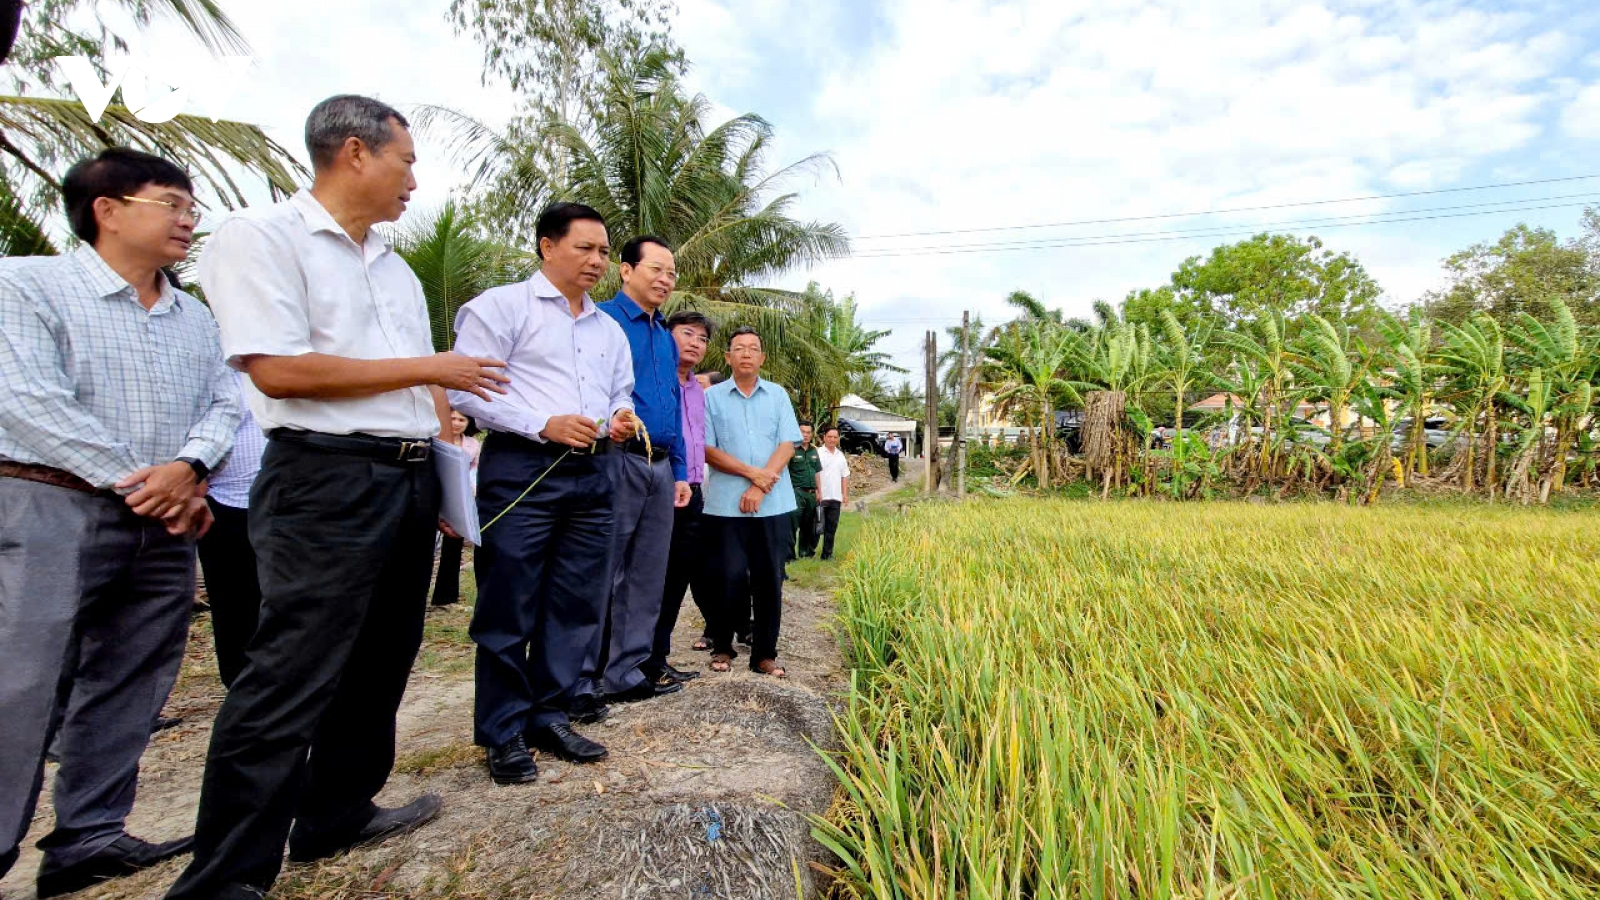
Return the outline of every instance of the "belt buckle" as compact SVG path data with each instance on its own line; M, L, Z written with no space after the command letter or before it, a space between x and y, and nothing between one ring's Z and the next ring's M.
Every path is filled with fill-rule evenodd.
M424 461L427 457L425 450L431 449L431 441L425 440L413 441L402 439L397 459L402 462L413 462Z

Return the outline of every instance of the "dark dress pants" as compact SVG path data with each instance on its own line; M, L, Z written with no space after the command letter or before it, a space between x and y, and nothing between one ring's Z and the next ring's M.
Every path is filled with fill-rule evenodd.
M162 523L135 515L120 498L0 476L0 731L0 876L12 865L31 822L42 782L46 749L56 736L60 763L54 782L55 829L38 843L51 866L71 866L118 839L134 802L140 758L149 739L151 725L170 692L182 660L195 594L193 542L168 535Z
M651 656L642 669L648 677L657 678L667 666L672 634L677 624L685 592L690 592L708 627L712 619L711 598L717 593L713 581L714 573L706 563L709 549L704 517L701 485L693 484L690 504L675 511L664 593Z
M587 660L598 656L610 586L607 577L613 518L610 477L602 458L579 452L561 457L566 449L495 431L485 442L479 465L478 500L484 543L473 554L479 594L469 632L477 645L475 672L475 742L486 747L498 746L530 728L564 723ZM537 478L549 471L515 506L509 506ZM487 523L509 508L492 526Z
M732 638L742 616L744 602L751 602L753 616L751 664L777 657L777 643L781 621L781 595L786 548L792 534L789 514L760 517L730 517L708 516L704 518L711 541L712 564L722 583L711 635L716 652L735 656ZM747 595L742 585L749 585Z
M438 569L432 599L432 606L444 606L453 604L459 600L461 563L464 551L464 540L460 538L452 538L446 535L441 538Z
M272 438L250 496L250 537L257 556L262 602L257 628L246 648L244 666L225 698L213 729L201 792L194 859L167 896L208 900L238 884L266 892L280 869L285 842L315 844L353 839L378 811L373 801L394 765L396 714L421 640L440 493L432 462L389 463Z
M261 603L256 557L250 541L247 509L228 506L208 497L215 523L197 546L211 612L212 629L219 673L224 686L231 686L244 666L245 650L256 629Z

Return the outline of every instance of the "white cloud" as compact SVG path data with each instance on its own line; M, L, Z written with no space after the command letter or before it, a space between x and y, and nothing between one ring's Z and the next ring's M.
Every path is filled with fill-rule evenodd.
M1562 115L1563 128L1571 136L1579 139L1600 141L1600 83L1587 86L1579 91L1573 101L1567 106Z

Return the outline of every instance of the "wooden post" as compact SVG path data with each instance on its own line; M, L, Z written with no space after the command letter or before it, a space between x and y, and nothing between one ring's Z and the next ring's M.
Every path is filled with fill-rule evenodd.
M964 498L966 494L967 452L965 439L968 411L968 395L967 378L970 341L970 323L968 311L963 311L962 326L962 339L958 377L956 382L958 389L958 412L955 438L956 446L956 479L957 498Z
M933 493L938 487L937 472L938 449L936 374L937 359L936 342L936 333L930 330L926 332L925 349L925 391L926 439L925 492Z

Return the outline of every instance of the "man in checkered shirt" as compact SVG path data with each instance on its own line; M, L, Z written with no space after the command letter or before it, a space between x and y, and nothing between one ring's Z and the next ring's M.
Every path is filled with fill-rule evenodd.
M195 590L195 540L212 521L204 499L208 471L227 455L240 414L237 390L223 361L217 326L205 305L171 285L162 269L186 258L198 217L189 177L167 160L126 149L110 149L71 168L62 182L66 211L83 246L68 255L14 264L0 272L0 706L7 722L0 730L0 875L15 862L38 799L46 745L58 733L60 769L54 786L55 828L40 841L39 897L51 897L132 872L188 850L191 838L152 844L127 835L123 825L134 801L139 759L182 662Z

